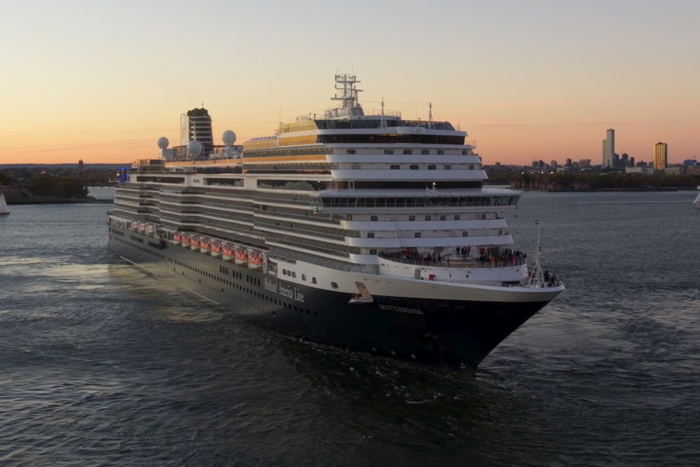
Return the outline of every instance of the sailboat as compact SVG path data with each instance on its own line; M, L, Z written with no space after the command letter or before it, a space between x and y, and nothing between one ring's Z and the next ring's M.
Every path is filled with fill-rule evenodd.
M696 198L693 203L696 208L700 209L700 192ZM700 189L700 187L697 188Z
M4 193L0 192L0 215L9 215L10 213L4 195Z

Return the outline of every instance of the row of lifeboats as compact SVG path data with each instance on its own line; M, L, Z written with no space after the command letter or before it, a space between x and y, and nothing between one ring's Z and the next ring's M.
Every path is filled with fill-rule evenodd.
M152 223L139 221L133 221L128 225L128 229L148 236L155 237L157 232L156 225Z
M257 250L210 238L211 237L184 232L175 232L171 241L176 245L216 257L221 258L225 261L232 261L239 265L246 265L252 269L262 269L265 258L264 253Z

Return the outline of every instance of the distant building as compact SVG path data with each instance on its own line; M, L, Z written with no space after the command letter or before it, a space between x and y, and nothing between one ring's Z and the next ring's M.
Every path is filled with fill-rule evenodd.
M635 167L626 167L625 169L625 174L634 173L646 175L654 175L654 169L651 167L642 166L639 166Z
M668 164L668 157L667 144L660 142L655 144L654 153L653 166L655 170L665 170Z
M630 157L629 160L629 167L634 167L635 165L635 159L634 157Z
M566 160L566 164L564 165L568 166L571 166L572 164L572 159L568 158Z
M676 166L666 167L665 172L665 174L670 175L682 175L686 174L687 167L680 165L674 165Z
M84 163L82 159L78 161L78 169L79 171L83 171L84 169Z
M697 160L693 159L687 159L683 161L683 165L687 167L694 167L700 165Z
M607 138L603 142L603 154L602 163L603 167L613 167L613 156L615 153L615 129L607 129Z
M590 168L591 164L591 160L589 159L582 159L579 161L579 165L582 169L585 168Z
M558 166L558 162L556 160L552 160L550 164L550 165L552 168L552 169L556 170Z
M628 167L629 165L629 157L627 153L623 153L620 159L620 163L622 167Z
M612 156L612 167L619 167L621 166L620 161L620 157L617 153L613 153Z

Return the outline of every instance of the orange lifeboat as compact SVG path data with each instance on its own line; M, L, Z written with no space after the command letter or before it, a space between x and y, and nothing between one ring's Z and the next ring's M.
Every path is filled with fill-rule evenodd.
M250 253L248 264L250 269L262 269L263 261L263 257L261 253L258 251L254 250Z
M221 242L217 240L215 240L211 242L211 256L214 257L221 257L222 255L223 247Z
M248 254L246 249L242 247L239 247L235 249L235 263L240 265L244 265L247 264L248 258Z
M201 237L200 246L200 252L206 254L210 253L211 247L211 241L209 238L205 237Z
M181 237L182 246L186 248L190 247L192 239L191 235L187 233L183 233L182 232Z
M222 256L223 260L227 261L231 261L234 260L235 256L235 251L234 246L228 243L224 243L222 247Z
M192 234L190 246L193 251L198 251L200 247L201 243L200 237Z
M172 243L176 245L180 245L182 242L182 233L176 231L173 236Z

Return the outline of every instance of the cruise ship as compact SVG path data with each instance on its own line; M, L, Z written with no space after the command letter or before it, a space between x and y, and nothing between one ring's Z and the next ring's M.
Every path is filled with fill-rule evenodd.
M466 140L468 134L445 121L433 121L431 109L427 119L406 120L397 111L365 112L360 103L356 75L335 75L336 107L319 114L302 115L290 123L281 123L272 136L255 138L238 145L233 130L222 135L223 146L214 144L208 110L195 108L180 118L180 145L170 148L167 138L158 139L159 156L134 162L132 167L120 171L113 210L108 214L109 250L137 268L274 332L323 344L457 370L476 370L480 362L503 340L565 289L564 285L540 265L538 250L528 256L516 248L504 215L515 210L520 192L484 187L487 177L474 143Z

